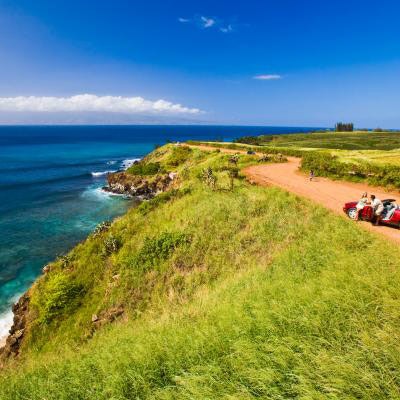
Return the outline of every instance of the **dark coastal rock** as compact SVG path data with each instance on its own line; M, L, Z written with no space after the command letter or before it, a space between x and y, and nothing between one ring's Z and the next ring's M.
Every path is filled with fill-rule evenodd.
M160 175L154 176L156 177L147 178L140 176L130 174L124 171L121 172L111 173L107 175L107 186L103 187L103 190L113 193L133 197L139 197L145 199L149 199L155 196L155 195L168 189L168 188L175 177L170 174Z
M6 340L4 347L0 349L0 366L6 359L14 356L18 356L24 335L25 330L27 322L27 317L29 309L29 304L30 300L28 295L24 293L20 298L17 303L14 304L12 310L14 314L13 324L9 331L9 335Z

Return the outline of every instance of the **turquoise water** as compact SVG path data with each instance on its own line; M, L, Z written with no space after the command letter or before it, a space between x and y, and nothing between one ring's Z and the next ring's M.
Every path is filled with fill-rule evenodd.
M84 238L99 223L124 213L132 204L129 200L104 194L100 189L105 183L105 172L123 168L125 161L140 158L152 150L156 144L162 144L169 140L201 139L205 140L228 139L244 135L291 132L308 129L302 128L180 126L102 126L16 127L0 127L0 334L7 329L10 322L10 306L17 296L27 289L39 274L43 266L58 255L63 254Z

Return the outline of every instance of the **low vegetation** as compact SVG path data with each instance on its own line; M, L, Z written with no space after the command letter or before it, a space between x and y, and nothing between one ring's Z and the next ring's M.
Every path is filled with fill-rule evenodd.
M339 156L330 154L329 152L306 152L302 157L301 168L305 171L313 170L315 174L334 178L358 181L366 181L371 184L393 188L400 189L400 166L386 164L376 164L366 161L362 161L344 162Z
M134 164L128 168L127 173L134 175L145 176L151 176L155 175L159 173L165 172L165 170L161 167L160 163L154 162L139 162L135 164Z
M230 175L226 168L240 168L258 162L259 155L239 155L235 164L230 161L231 155L216 151L184 150L188 157L177 157L172 144L154 151L145 162L157 162L170 171L172 158L179 161L173 171L178 174L177 187L131 210L112 224L100 228L69 254L70 262L64 269L57 260L30 291L31 301L29 323L20 358L9 363L0 374L0 398L5 400L136 399L248 399L259 398L282 399L400 399L400 324L398 314L400 303L400 262L393 254L393 245L309 202L275 188L262 188L248 184L239 174ZM123 310L122 316L101 326L102 316L116 309ZM114 237L120 245L103 255L102 251L109 237ZM203 171L216 177L211 186Z
M353 132L321 132L302 134L268 135L238 138L235 142L241 143L263 145L268 145L278 147L301 148L312 148L316 149L320 148L329 149L354 150L387 150L400 149L400 132L384 132L357 131Z

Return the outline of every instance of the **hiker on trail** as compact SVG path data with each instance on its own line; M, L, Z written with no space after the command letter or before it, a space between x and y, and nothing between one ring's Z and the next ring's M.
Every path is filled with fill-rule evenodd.
M375 222L375 226L378 226L382 218L382 213L384 209L383 202L374 195L371 195L370 197L371 201L371 205L374 212L374 214L376 218Z
M368 202L368 196L367 192L364 192L361 197L356 206L356 208L357 212L355 217L355 221L358 221L360 217L361 211L365 206Z
M312 181L313 181L314 177L314 171L312 170L310 170L309 180Z

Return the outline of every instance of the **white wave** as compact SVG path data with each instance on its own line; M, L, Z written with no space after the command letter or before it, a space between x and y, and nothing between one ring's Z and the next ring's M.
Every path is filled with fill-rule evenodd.
M111 160L107 162L107 165L113 165L117 163L117 161L115 160Z
M121 168L125 170L127 169L136 162L140 161L142 159L140 158L136 158L132 159L127 159L121 162Z
M13 323L13 313L11 310L7 312L0 315L0 347L2 347L5 343L5 341L9 333L9 331Z
M100 177L106 175L110 173L113 173L117 171L113 170L106 170L108 171L92 172L91 171L91 175L94 177Z
M117 197L128 198L130 197L124 194L119 194L111 192L109 192L100 187L95 188L91 187L86 190L83 194L84 197L88 197L95 198L99 200L106 200L111 197Z

